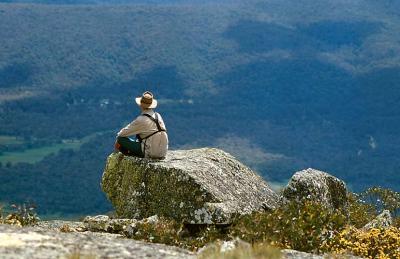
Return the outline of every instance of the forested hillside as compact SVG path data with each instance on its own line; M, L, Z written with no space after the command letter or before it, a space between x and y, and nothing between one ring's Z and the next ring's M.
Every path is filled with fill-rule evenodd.
M285 182L296 170L312 167L329 172L345 180L353 190L359 191L372 185L381 185L399 191L400 137L400 19L398 3L394 1L287 1L269 0L265 1L209 1L204 4L193 1L170 1L153 5L156 1L120 1L125 5L112 5L115 1L91 1L108 5L74 5L75 1L59 1L61 5L1 3L0 11L0 201L13 203L31 199L38 204L39 212L49 214L75 214L107 211L110 207L100 190L99 182L106 157L112 150L116 132L138 114L133 98L147 89L153 91L159 100L159 109L167 123L172 149L214 145L223 148L273 182Z
M31 3L35 4L58 5L128 5L137 4L144 5L142 4L149 5L159 5L172 4L176 5L185 4L192 4L225 3L233 3L242 1L240 0L204 0L200 1L196 0L0 0L0 3Z

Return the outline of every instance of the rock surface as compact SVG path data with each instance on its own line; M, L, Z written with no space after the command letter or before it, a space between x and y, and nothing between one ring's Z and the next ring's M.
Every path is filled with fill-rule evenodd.
M305 199L319 202L328 207L333 209L344 208L347 204L347 191L345 183L341 180L327 173L317 170L309 168L295 173L290 180L287 186L283 190L283 196L289 200L301 200Z
M113 153L108 158L102 181L102 188L113 205L118 216L122 218L134 218L139 219L155 215L162 216L193 224L224 224L229 223L234 215L250 213L257 210L276 208L279 197L261 177L227 153L221 150L210 148L201 149L169 151L165 160L150 160L126 156L120 153Z
M57 220L43 221L41 220L36 223L33 226L38 229L40 228L42 229L53 230L57 230L63 226L65 225L69 225L70 227L77 228L85 228L84 223L82 222L77 221Z
M88 230L83 222L79 222L62 220L52 220L48 221L39 221L32 226L37 230L51 230L59 232L64 232L62 231L71 232L83 232Z
M328 258L322 255L317 255L299 251L288 249L283 249L285 250L281 250L282 256L282 258L287 259L321 259Z
M139 220L133 219L112 219L105 215L98 215L96 216L89 216L85 217L84 222L84 228L89 231L96 232L104 232L108 233L121 234L126 237L131 238L135 236L139 226L145 224L154 224L158 223L159 219L157 215L154 215L150 217Z
M393 221L392 217L389 211L387 210L385 210L374 219L370 222L365 225L362 229L365 230L369 230L373 228L387 228L391 226Z
M179 248L164 245L148 243L122 238L120 235L104 233L95 233L89 232L75 233L63 233L49 229L34 227L24 227L24 228L13 226L0 224L0 257L6 259L28 258L32 259L41 258L39 259L68 258L195 258L194 254Z
M282 259L332 259L336 258L349 259L362 259L361 257L355 256L349 254L337 255L328 254L320 255L313 254L290 249L283 249L282 251L281 249Z
M122 233L128 225L133 224L137 222L137 220L133 219L110 219L108 216L104 215L99 215L95 216L89 216L85 217L84 221L83 221L86 228L90 231L97 232L118 233Z

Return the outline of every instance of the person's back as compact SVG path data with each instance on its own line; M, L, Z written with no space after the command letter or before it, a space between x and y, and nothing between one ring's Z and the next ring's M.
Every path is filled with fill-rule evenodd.
M140 139L142 139L144 155L144 157L161 158L165 157L168 149L168 136L166 131L166 127L161 115L159 113L155 112L151 109L150 110L146 110L142 112L141 118L142 122L145 126L144 127L146 130L139 134ZM157 123L158 121L159 127L158 129ZM146 115L152 116L151 118L147 116ZM147 138L147 136L151 136Z
M166 127L161 115L153 110L157 105L157 101L153 98L153 94L149 92L145 92L141 97L136 98L136 102L140 107L142 112L136 119L118 132L118 136L116 144L116 148L125 154L141 157L159 158L165 158L168 148L168 136L166 131ZM127 137L136 135L136 140L133 140Z

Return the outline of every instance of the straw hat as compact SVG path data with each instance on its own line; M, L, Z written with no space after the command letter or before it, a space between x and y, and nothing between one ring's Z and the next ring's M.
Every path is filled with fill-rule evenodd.
M141 97L139 97L135 98L136 103L141 107L147 109L151 109L156 108L157 104L157 100L153 98L153 94L151 92L147 91L146 92L145 91Z

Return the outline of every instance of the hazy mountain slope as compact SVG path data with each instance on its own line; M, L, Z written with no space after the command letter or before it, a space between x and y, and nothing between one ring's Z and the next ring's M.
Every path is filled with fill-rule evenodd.
M219 36L230 19L230 11L198 6L170 7L155 7L149 6L129 7L91 6L86 7L52 6L17 6L3 5L1 19L1 35L3 50L1 60L7 61L2 70L20 71L24 69L26 76L18 81L3 82L1 86L31 86L49 89L64 89L100 81L101 80L110 84L131 80L139 73L150 69L156 65L170 65L177 66L178 71L195 90L205 91L204 87L212 87L211 76L224 67L218 66L219 60L234 53L227 40ZM25 80L26 84L20 81Z
M200 1L196 0L0 0L0 3L27 3L40 4L61 5L59 4L65 5L69 5L90 4L90 5L97 4L102 5L100 4L112 5L119 4L123 5L130 4L155 4L159 5L172 4L196 4L219 3L232 3L241 1L239 0L204 0Z
M22 136L35 146L43 139L56 142L63 139L80 138L96 132L115 132L138 113L132 99L146 89L153 89L160 101L160 108L168 127L172 147L218 146L231 152L264 175L268 180L285 181L295 170L307 167L319 168L341 177L357 191L371 185L381 185L398 189L398 179L400 143L399 103L400 97L400 17L393 1L272 1L249 1L231 4L224 3L200 4L108 6L101 5L73 6L14 4L0 4L0 135ZM79 200L71 198L65 207L52 204L43 193L24 187L45 177L59 186L60 177L49 178L57 167L53 157L34 165L18 165L0 168L0 196L7 201L12 199L9 188L16 187L18 200L34 195L48 213L71 213L82 206ZM112 149L113 133L108 133L99 139L100 145L93 141L87 144L86 148L98 148L92 163L79 159L85 150L57 154L55 161L70 161L67 167L73 174L60 169L63 180L73 188L79 174L85 174L86 196L99 198L99 208L106 210L108 206L98 188L97 180L101 172L101 162ZM63 190L43 186L46 192L63 196ZM77 198L83 190L67 189L64 193ZM0 143L0 152L14 148ZM24 172L25 182L20 182L17 176Z

